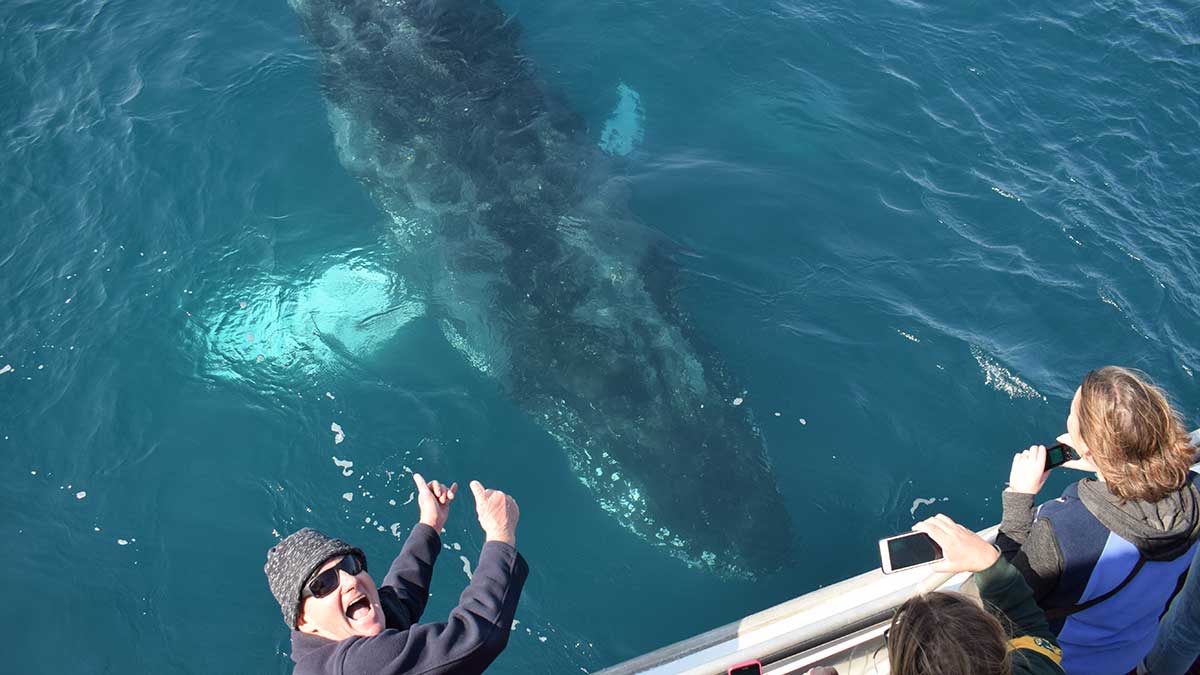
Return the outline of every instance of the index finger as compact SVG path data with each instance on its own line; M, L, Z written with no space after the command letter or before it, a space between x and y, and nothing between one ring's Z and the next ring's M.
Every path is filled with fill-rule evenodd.
M939 513L931 518L946 528L951 528L958 525L954 520L944 513Z
M931 537L940 545L952 536L947 525L935 516L914 525L913 530L924 533Z
M423 477L418 473L413 473L413 479L419 492L425 492L429 491L429 487L427 483Z

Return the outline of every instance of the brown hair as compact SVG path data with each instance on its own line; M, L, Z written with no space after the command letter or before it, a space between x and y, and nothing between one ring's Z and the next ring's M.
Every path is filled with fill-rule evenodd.
M892 620L887 639L889 655L890 671L894 675L1011 675L1011 663L1007 647L1008 635L999 618L963 595L953 592L931 592L912 597L898 608Z
M1110 491L1122 499L1156 502L1187 485L1193 453L1186 431L1163 391L1152 383L1144 373L1115 366L1107 366L1087 373L1081 385L1077 419L1083 440L1092 453L1092 461L1102 473Z

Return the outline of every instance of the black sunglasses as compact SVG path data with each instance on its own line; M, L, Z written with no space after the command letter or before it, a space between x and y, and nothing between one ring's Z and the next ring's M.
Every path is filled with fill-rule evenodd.
M352 576L356 575L363 571L363 565L357 556L353 554L348 554L336 565L313 576L305 585L302 596L311 596L317 598L323 598L339 587L339 570L344 571Z

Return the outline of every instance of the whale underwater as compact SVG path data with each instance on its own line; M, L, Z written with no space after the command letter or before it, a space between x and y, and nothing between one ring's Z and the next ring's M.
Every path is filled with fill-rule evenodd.
M614 169L614 159L597 148L578 116L546 87L518 46L519 26L488 0L289 0L321 56L321 88L342 164L362 182L391 219L397 247L411 260L404 277L426 289L429 311L449 341L561 444L576 475L620 524L689 565L732 576L753 577L779 570L791 560L793 529L772 472L761 434L715 351L706 347L672 297L678 284L671 243L631 217L625 183Z

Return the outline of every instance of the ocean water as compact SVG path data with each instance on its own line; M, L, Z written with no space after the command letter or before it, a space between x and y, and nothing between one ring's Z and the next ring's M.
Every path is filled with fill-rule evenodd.
M290 672L287 635L260 568L277 536L310 525L356 542L381 572L416 517L409 472L464 484L473 477L514 494L523 509L518 544L532 566L512 638L494 673L590 672L876 566L876 541L940 510L973 527L995 523L1012 452L1061 432L1072 393L1085 371L1111 362L1143 369L1168 390L1191 428L1200 425L1200 10L1185 2L938 3L499 1L521 30L520 47L548 89L576 111L629 185L636 220L677 247L681 310L724 364L759 426L792 527L793 559L781 570L739 579L684 562L623 528L576 473L561 445L445 337L395 243L396 219L353 174L345 130L324 105L320 55L287 2L6 1L0 4L0 495L0 535L13 589L0 610L4 672ZM464 492L448 523L426 619L446 616L483 543ZM681 477L662 474L643 489L669 495ZM732 468L748 458L713 454ZM1047 497L1071 477L1054 476Z

